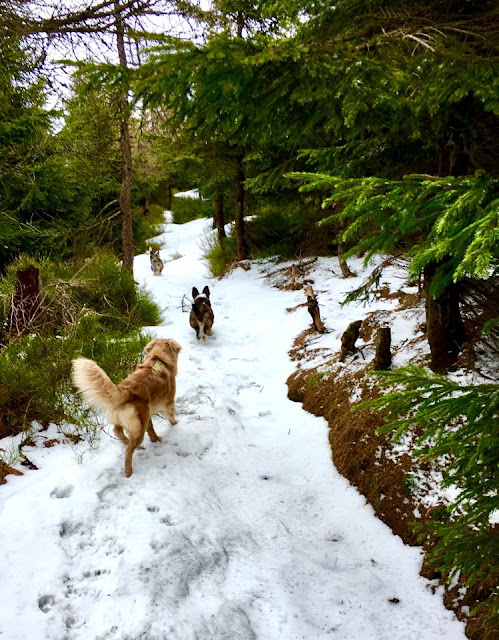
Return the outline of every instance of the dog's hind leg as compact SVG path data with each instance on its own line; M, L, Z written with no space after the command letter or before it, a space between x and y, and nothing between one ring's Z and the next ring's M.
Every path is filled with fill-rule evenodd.
M128 439L124 433L123 428L119 425L115 425L114 428L114 433L117 438L124 444L126 445L130 444Z
M129 440L125 454L125 473L126 477L130 477L133 473L132 464L132 457L135 450L143 441L144 435L150 419L150 414L145 407L136 407L129 412L126 430L128 433Z
M135 450L141 443L143 438L131 435L129 441L125 454L125 476L129 477L133 474L132 463L132 457Z
M149 423L147 427L147 432L152 443L153 442L162 442L162 438L156 434L155 430L154 429L153 424L151 419L149 419Z

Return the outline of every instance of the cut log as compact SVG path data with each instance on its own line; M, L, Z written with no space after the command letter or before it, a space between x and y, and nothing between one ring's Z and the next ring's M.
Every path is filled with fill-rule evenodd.
M374 370L386 370L391 366L391 329L388 327L383 327L378 330L376 341L376 349L374 361Z
M356 349L355 344L359 336L360 329L362 322L360 319L359 321L355 321L349 324L342 336L341 344L340 361L343 362L347 355L354 353Z
M307 304L308 310L312 318L315 329L320 333L326 333L326 329L321 319L319 305L315 294L311 286L307 286L304 291L307 298Z

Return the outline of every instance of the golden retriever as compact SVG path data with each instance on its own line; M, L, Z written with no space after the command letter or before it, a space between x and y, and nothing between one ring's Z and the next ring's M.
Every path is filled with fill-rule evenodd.
M176 424L174 404L176 389L177 360L181 347L175 340L155 338L144 347L146 359L126 378L117 385L113 383L104 371L92 360L81 358L73 360L73 382L82 394L84 399L93 407L106 409L108 419L114 426L114 434L127 446L125 456L125 475L129 478L132 474L132 457L135 449L142 443L146 430L151 441L155 442L163 440L154 431L151 416L158 412L162 412L172 425Z

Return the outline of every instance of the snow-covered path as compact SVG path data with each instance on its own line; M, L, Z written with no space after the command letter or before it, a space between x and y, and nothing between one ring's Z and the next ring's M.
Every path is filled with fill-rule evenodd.
M163 260L179 253L184 257L167 262L160 279L151 274L148 255L136 257L136 277L151 290L164 311L164 325L149 330L161 337L174 337L183 347L179 360L177 407L179 422L174 428L156 416L155 423L164 443L145 443L134 455L134 475L128 480L123 475L123 446L108 435L80 460L69 447L40 448L29 455L41 470L10 478L0 490L0 640L252 640L464 640L464 628L442 604L441 593L432 594L428 582L419 576L420 550L403 545L332 465L325 421L308 414L287 399L285 381L294 368L287 355L295 336L311 321L304 307L288 314L285 309L303 302L303 292L281 292L265 283L257 265L248 272L239 269L222 281L211 281L198 242L209 223L205 219L181 226L165 226ZM199 344L180 306L182 296L209 283L215 316L214 336Z

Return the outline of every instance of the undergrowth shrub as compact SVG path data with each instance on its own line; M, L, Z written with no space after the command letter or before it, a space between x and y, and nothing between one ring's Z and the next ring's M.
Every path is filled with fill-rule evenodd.
M71 423L88 431L89 421L78 395L74 393L71 381L71 362L73 358L81 356L96 360L116 383L130 372L138 363L141 351L150 338L136 331L126 336L121 333L103 332L95 318L87 317L65 336L33 334L13 340L0 352L0 407L2 415L0 426L0 437L14 435L22 430L29 431L32 421L36 420L43 424L51 422L58 424Z
M149 215L145 216L141 208L134 211L132 220L133 234L137 254L145 253L146 249L152 244L147 240L161 234L161 225L164 224L164 208L159 205L151 204Z
M172 203L173 220L175 224L181 224L200 218L213 216L213 210L210 201L200 198L174 197Z
M71 422L84 426L85 415L77 396L73 394L70 377L72 359L80 355L96 360L113 379L120 380L135 367L143 347L149 338L138 333L141 327L158 324L160 320L159 310L146 292L136 287L131 275L121 269L116 259L110 254L99 252L91 259L83 262L57 263L47 259L35 261L30 257L21 257L10 265L4 278L0 279L0 312L3 330L0 347L0 437L29 429L32 421L49 422ZM7 332L15 287L16 271L32 263L41 270L42 288L37 310L30 323L18 336L15 331Z
M9 265L5 276L0 281L0 294L3 298L2 312L5 321L15 288L17 270L32 265L39 268L43 287L38 314L33 320L32 328L38 331L53 330L76 322L82 309L99 317L102 327L125 332L144 326L151 326L160 323L160 315L157 307L146 291L137 287L131 275L121 268L114 255L104 251L97 251L91 258L63 263L55 262L47 258L35 260L30 256L22 255Z
M382 428L382 432L393 432L395 439L408 432L415 434L418 447L412 453L423 462L434 461L443 462L443 487L454 487L458 493L451 503L435 512L439 516L428 522L415 525L421 541L427 543L431 563L450 580L458 574L470 590L481 591L484 584L498 585L499 581L499 535L493 521L499 507L499 384L462 385L442 376L411 365L394 371L377 374L382 386L396 389L377 399L363 403L359 407L387 411L387 424ZM499 600L497 592L493 588L483 607L497 616Z
M258 210L256 214L246 221L245 236L251 258L260 258L277 257L282 258L295 257L299 255L317 254L330 255L333 245L334 238L317 227L316 222L326 215L324 212L302 204L283 206L265 206ZM237 259L237 250L236 241L232 234L227 237L221 245L215 235L204 242L203 247L205 256L209 263L212 274L216 277L221 277L228 271Z
M262 207L246 224L246 237L252 257L257 257L279 256L283 258L294 257L300 254L331 254L334 236L317 227L316 223L325 216L324 211L302 203L291 203L287 205L274 205Z
M220 243L217 237L214 235L206 238L202 244L204 255L208 262L212 274L216 277L221 277L226 274L237 260L237 250L236 241L233 236L227 236L224 240L223 244Z

